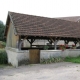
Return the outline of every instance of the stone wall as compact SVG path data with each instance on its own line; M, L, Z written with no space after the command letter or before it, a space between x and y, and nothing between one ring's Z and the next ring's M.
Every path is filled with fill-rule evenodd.
M61 52L61 54L62 57L67 57L67 56L71 57L75 57L80 56L80 49L68 49Z
M63 51L59 50L41 50L40 53L40 58L42 59L44 59L42 58L47 59L51 57L61 57L61 52Z
M13 33L16 33L14 31L14 27L12 23L11 22L10 20L8 31L7 36L6 40L7 39L6 47L11 47L16 48L17 45L16 45L19 38L19 36L17 36Z
M61 50L41 50L40 53L40 58L42 59L44 59L42 58L47 59L51 57L75 57L80 56L80 49L67 49L63 51Z
M8 63L10 63L14 66L16 67L23 63L24 64L28 62L29 60L29 50L21 50L19 51L18 49L14 48L7 47L6 50L8 57ZM47 59L51 57L66 57L70 56L71 57L75 57L80 56L80 49L68 49L63 51L59 50L41 50L40 53L40 60L43 59Z
M24 63L26 64L28 60L29 62L29 51L28 50L22 51L17 50L19 49L13 48L7 47L9 48L5 48L7 53L8 59L8 63L9 63L16 67L20 65L20 63L23 64L21 63L25 64Z

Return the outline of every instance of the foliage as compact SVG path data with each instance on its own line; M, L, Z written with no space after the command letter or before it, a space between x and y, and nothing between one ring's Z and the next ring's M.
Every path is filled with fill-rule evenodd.
M67 62L79 63L80 63L80 56L76 57L66 57L65 60Z
M5 48L6 44L5 42L1 41L0 42L0 48Z
M4 34L5 26L1 20L0 22L0 41L4 41L5 39L4 38Z
M41 59L40 63L41 62L43 64L48 64L53 63L60 62L64 61L64 58L58 57L54 58L54 57L49 58L51 59Z
M76 49L76 45L72 44L72 49Z
M4 49L0 49L0 64L7 64L8 63L7 59L8 60L6 51Z
M65 47L67 46L63 45L58 46L60 47L60 50L65 50L67 48Z
M45 45L44 48L44 50L48 50L49 46Z

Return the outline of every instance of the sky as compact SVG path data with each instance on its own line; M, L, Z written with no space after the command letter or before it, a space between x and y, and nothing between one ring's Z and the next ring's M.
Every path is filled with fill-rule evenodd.
M16 12L21 13L33 15L41 16L54 18L57 17L61 17L76 16L80 16L80 0L0 0L0 20L4 22L5 25L6 22L8 11Z

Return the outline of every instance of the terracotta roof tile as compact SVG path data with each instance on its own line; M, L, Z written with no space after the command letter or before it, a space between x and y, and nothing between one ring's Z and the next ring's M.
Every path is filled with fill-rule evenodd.
M76 22L73 22L59 19L51 18L42 17L29 15L17 13L11 12L9 12L10 15L14 25L17 31L17 34L20 35L24 35L39 36L52 36L56 37L54 36L59 37L71 37L80 38L80 24Z

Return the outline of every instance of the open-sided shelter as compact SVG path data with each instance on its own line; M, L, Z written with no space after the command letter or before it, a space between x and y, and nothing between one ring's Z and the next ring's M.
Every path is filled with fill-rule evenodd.
M67 44L68 44L69 41L72 41L76 44L78 41L80 44L80 23L76 22L69 21L60 19L51 18L36 16L24 14L11 12L8 12L8 14L6 24L5 35L7 43L6 45L6 49L13 48L17 48L15 49L21 50L22 47L23 49L23 41L26 39L29 44L30 42L30 47L29 45L28 49L29 47L32 48L32 43L33 45L34 41L38 39L38 40L41 39L47 40L50 44L54 43L54 49L56 49L56 45L59 40L64 40L66 45Z

